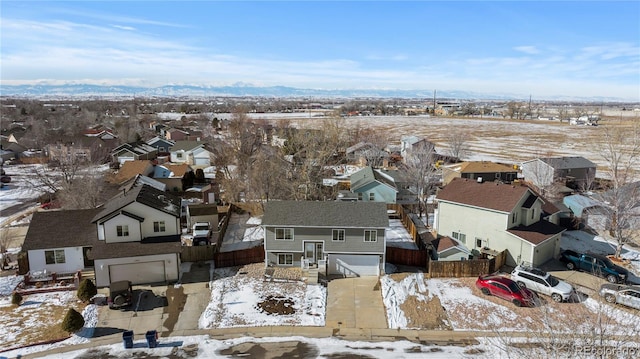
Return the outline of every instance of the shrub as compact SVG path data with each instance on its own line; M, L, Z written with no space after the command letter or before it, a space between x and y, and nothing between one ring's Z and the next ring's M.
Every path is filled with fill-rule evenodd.
M91 298L97 294L97 289L93 282L89 279L84 279L79 285L77 292L77 296L81 301L86 302L90 300Z
M12 293L11 302L12 304L16 306L19 306L21 303L23 299L22 295L19 293L15 291Z
M61 324L61 328L65 331L69 333L74 333L78 331L84 327L85 321L83 317L79 312L72 308L70 308L64 318Z

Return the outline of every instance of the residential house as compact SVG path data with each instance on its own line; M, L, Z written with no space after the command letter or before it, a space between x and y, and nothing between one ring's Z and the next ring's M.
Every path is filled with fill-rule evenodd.
M165 130L165 138L173 142L184 141L188 140L189 134L189 132L179 129L175 128L172 128Z
M368 165L374 167L380 166L387 167L388 165L389 153L368 142L360 142L347 148L345 153L347 161L350 163L362 166Z
M153 174L153 178L165 184L169 190L174 191L178 191L182 190L183 184L182 180L186 173L194 171L187 163L178 164L166 163L161 165L156 165Z
M138 175L149 176L154 173L154 166L151 160L131 160L123 163L116 173L109 178L109 182L116 184L122 184L125 182L130 180Z
M96 285L100 287L107 286L113 281L128 280L135 284L177 281L179 275L181 244L180 238L181 232L180 220L181 214L181 198L146 185L132 189L109 200L91 220L97 230L97 240L91 251L91 256L95 262Z
M138 160L154 160L157 156L157 149L143 142L139 142L135 143L126 143L119 146L113 149L111 153L112 157L112 162L122 164L127 161Z
M357 276L377 276L384 273L386 243L385 238L385 230L389 225L385 204L372 202L308 201L270 201L265 204L265 211L262 222L265 233L264 247L265 251L265 261L267 266L310 266L325 270L328 275Z
M440 236L451 236L475 254L487 253L492 254L505 250L507 251L507 264L512 265L527 262L535 266L559 256L560 246L560 237L564 229L555 223L558 210L526 185L520 184L515 185L456 178L438 192L436 198L438 207L435 214L434 226Z
M352 174L350 178L350 191L356 195L358 201L372 202L397 203L409 204L410 203L416 203L417 199L417 195L412 189L409 179L404 172L397 170L387 170L377 169L367 166L357 172ZM348 198L353 198L353 196L348 196Z
M475 180L479 178L485 181L500 181L506 183L510 183L518 177L518 167L516 166L486 161L468 161L441 166L442 176L442 181L443 185L447 184L454 178L465 178Z
M431 151L435 154L435 144L429 141L425 138L421 138L413 135L407 136L401 136L401 144L400 153L404 162L412 153L421 152L426 152Z
M170 140L156 136L146 141L146 143L150 146L154 147L157 151L158 155L166 156L169 155L169 150L171 147L175 145L175 141Z
M87 255L98 237L95 225L91 225L91 219L101 210L97 209L85 209L81 210L60 210L38 211L33 214L22 248L28 254L29 269L32 274L45 272L63 274L74 273L94 266L93 260Z
M4 161L12 160L20 158L23 152L27 151L27 148L15 142L10 141L8 137L4 136L0 136L0 158Z
M212 152L205 147L205 143L197 141L177 141L170 149L171 163L186 164L196 166L207 167L211 165Z
M89 162L102 164L109 161L111 152L116 146L116 139L107 137L104 138L96 136L83 136L65 141L60 141L46 146L46 152L50 161L58 161L62 162L69 161Z
M574 189L586 189L594 181L596 174L596 166L593 162L583 157L578 156L574 157L539 158L522 163L522 174L524 178L538 188L544 188L549 186L556 182L560 182L567 187Z

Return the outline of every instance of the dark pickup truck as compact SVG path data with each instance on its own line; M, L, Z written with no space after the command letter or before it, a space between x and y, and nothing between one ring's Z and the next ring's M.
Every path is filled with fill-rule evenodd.
M611 283L625 283L628 277L628 270L616 265L608 258L603 256L592 254L581 254L570 250L566 250L560 253L562 254L560 260L565 263L567 268L571 270L582 270L604 278Z

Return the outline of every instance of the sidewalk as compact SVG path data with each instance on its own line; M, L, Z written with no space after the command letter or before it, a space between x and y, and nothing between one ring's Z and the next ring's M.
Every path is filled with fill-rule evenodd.
M350 341L392 341L405 340L421 344L440 345L457 345L464 346L478 344L476 337L479 333L475 332L455 331L420 330L375 329L312 327L266 326L264 327L241 327L221 329L195 330L183 330L173 331L169 336L163 336L158 339L159 344L166 342L168 338L201 335L209 335L211 339L221 340L248 337L289 337L300 336L310 338L326 338L330 337ZM88 343L66 346L21 356L21 358L37 358L48 355L64 353L82 349L95 348L101 346L122 343L122 333L93 339ZM483 332L482 337L492 337L497 333Z

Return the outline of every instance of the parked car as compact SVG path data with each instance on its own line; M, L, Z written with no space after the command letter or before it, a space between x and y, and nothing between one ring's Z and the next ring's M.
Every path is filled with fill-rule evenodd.
M518 306L523 306L534 307L538 302L535 293L526 288L521 287L514 281L506 277L494 275L489 275L487 276L479 276L476 282L476 287L480 289L483 294L488 295L493 295L509 301Z
M211 226L209 222L195 222L192 227L193 245L206 245L210 244L211 234Z
M566 250L560 253L562 254L560 260L565 263L567 268L571 270L582 270L604 278L611 283L625 283L628 276L628 271L625 269L612 263L610 259L606 257L594 254L581 254L570 250Z
M614 284L603 284L600 289L599 294L609 303L616 303L628 306L640 310L640 286L629 286Z
M120 281L112 282L109 287L108 306L112 309L116 309L128 306L132 304L133 296L132 285L131 281Z
M561 280L538 268L524 265L517 265L511 273L511 279L517 282L520 287L527 288L538 293L548 295L556 302L562 302L570 299L575 292L571 284Z

